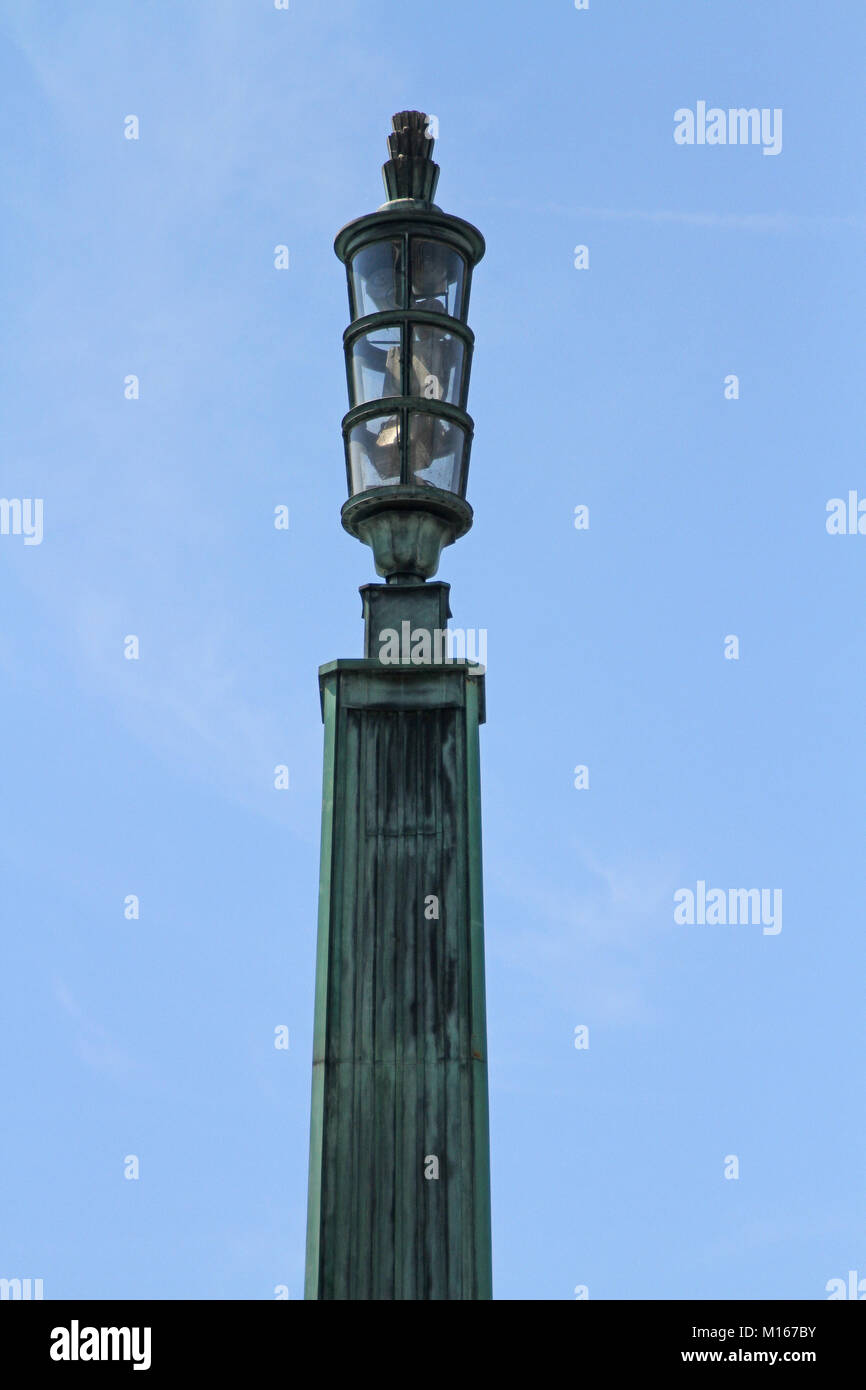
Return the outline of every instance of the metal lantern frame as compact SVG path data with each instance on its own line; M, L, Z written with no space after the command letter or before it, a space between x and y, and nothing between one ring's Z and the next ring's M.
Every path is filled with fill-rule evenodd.
M472 523L472 510L465 498L475 422L466 410L475 338L467 322L473 269L485 252L482 234L471 224L419 199L396 199L374 213L355 220L342 229L335 240L335 252L346 267L351 313L357 310L352 264L360 251L378 243L400 243L397 306L352 319L343 336L349 402L355 402L353 350L357 340L374 331L390 328L399 330L402 393L352 404L342 420L348 496L340 517L345 530L364 540L364 523L381 512L425 512L439 518L452 540L466 534ZM415 326L432 326L458 339L464 348L459 403L409 393L412 364L412 331ZM463 431L463 458L454 491L412 479L410 452L410 421L415 415L442 417ZM412 242L430 241L458 254L466 266L457 314L410 307ZM360 423L387 415L397 417L399 447L399 480L353 492L350 446L351 431Z
M442 649L450 611L450 584L434 580L442 549L470 528L473 514L464 493L473 428L466 404L474 338L466 323L472 273L485 248L481 233L433 204L439 168L432 160L432 119L418 110L395 114L383 174L389 201L377 212L347 225L336 238L336 253L348 268L353 319L344 335L351 408L342 420L350 495L341 512L344 529L370 548L381 583L361 584L365 656L328 662L319 668L324 754L311 1112L305 1298L323 1301L489 1301L492 1297L489 1136L481 829L480 727L485 721L484 667ZM457 427L464 431L463 472L457 471ZM425 912L435 889L436 923ZM462 354L464 376L459 397L456 382Z

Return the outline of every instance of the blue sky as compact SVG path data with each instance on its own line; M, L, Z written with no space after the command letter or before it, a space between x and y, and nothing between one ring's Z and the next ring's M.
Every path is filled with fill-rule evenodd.
M827 1280L866 1270L863 1209L864 577L866 537L827 535L826 502L866 486L862 460L864 13L797 0L597 0L420 5L213 0L8 4L2 17L2 496L45 499L42 544L0 534L0 653L4 722L0 832L4 966L0 976L5 1061L0 1183L0 1276L43 1278L45 1297L270 1298L279 1283L302 1296L322 744L316 666L362 652L359 585L374 578L370 553L342 532L345 278L331 246L339 227L382 203L381 165L391 113L413 107L438 116L439 205L479 225L489 246L472 288L475 529L442 558L456 626L488 630L488 723L482 735L495 1289L498 1299L645 1298L824 1298ZM674 111L698 104L783 110L783 151L674 143ZM697 885L783 890L783 929L675 924L672 895ZM290 270L274 270L275 245L290 247ZM273 529L276 505L290 507L289 532ZM273 789L275 765L290 767L290 789ZM140 660L123 659L126 635L139 636ZM590 529L574 530L576 505L590 507ZM140 919L125 920L126 895L140 896ZM574 246L589 247L589 270L574 269ZM589 790L574 789L576 764L589 766ZM279 1024L291 1030L288 1053L272 1045ZM135 373L141 398L124 399L124 377ZM140 139L123 138L127 115L139 116ZM575 1026L589 1026L589 1049L574 1049Z

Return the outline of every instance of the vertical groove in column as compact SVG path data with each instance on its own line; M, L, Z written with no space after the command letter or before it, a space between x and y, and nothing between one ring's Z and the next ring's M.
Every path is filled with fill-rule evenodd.
M341 765L335 780L334 836L339 845L333 856L325 1050L326 1101L322 1135L322 1179L320 1296L353 1299L466 1299L478 1296L475 1212L476 1166L487 1151L477 1136L472 1028L474 962L469 883L466 711L459 704L415 708L343 707L337 695ZM427 1154L439 1158L439 1180L423 1177ZM425 917L425 899L432 894L439 899L439 920Z

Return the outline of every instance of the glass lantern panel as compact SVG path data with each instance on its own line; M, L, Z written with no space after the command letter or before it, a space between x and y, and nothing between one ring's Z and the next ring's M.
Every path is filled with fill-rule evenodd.
M434 312L441 312L456 317L460 317L466 271L466 264L462 256L444 243L430 239L412 238L410 252L411 266L410 306Z
M400 483L400 428L398 415L392 414L366 419L353 426L348 435L349 462L352 495L370 488Z
M417 324L412 326L409 394L458 405L462 404L464 344L461 338L432 324Z
M425 484L456 493L460 492L465 446L465 432L459 425L439 415L411 412L409 423L409 483Z
M351 261L352 313L355 318L402 307L402 243L399 239L373 243L361 249Z
M401 332L398 326L376 329L355 339L350 349L351 359L352 406L386 397L402 395L401 348Z

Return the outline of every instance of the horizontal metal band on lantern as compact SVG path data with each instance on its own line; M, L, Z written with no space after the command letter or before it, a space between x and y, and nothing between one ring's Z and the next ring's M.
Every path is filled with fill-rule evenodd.
M468 397L475 337L471 329L461 321L430 310L395 310L367 316L350 324L343 334L347 387L351 409L400 396L428 403L438 401L465 409ZM396 379L395 362L399 362L399 390L378 394L374 387L366 396L363 388L364 374L369 373L371 379L379 378L383 387L391 374ZM425 390L414 387L413 377L418 381L435 382L435 394L428 395ZM457 376L456 400L451 397L449 381L452 372ZM389 342L385 336L390 330L396 339ZM376 366L373 361L377 356L381 359Z
M393 442L399 453L399 471L375 485L374 490L379 491L400 486L402 491L407 486L417 487L419 500L426 497L428 491L437 485L421 479L420 486L413 470L411 429L413 420L438 419L449 422L462 432L462 453L456 485L445 490L462 497L466 490L471 447L474 435L474 422L465 410L446 402L414 396L376 398L353 408L343 417L341 426L345 445L348 488L350 495L357 495L359 489L353 487L351 447L353 430L367 421L393 418L397 423L397 438ZM438 460L432 458L424 465L428 467Z
M419 208L408 213L401 208L391 209L386 207L349 222L337 235L334 244L335 253L346 264L361 249L374 242L402 238L405 242L410 237L438 241L464 254L470 271L483 256L486 248L483 236L472 224L433 207Z
M416 323L436 328L441 328L443 332L453 332L464 339L470 350L474 348L475 342L474 332L464 320L440 312L416 308L386 310L371 314L352 320L343 333L343 342L344 348L348 347L350 341L363 334L380 328L392 326L402 326L408 323Z

